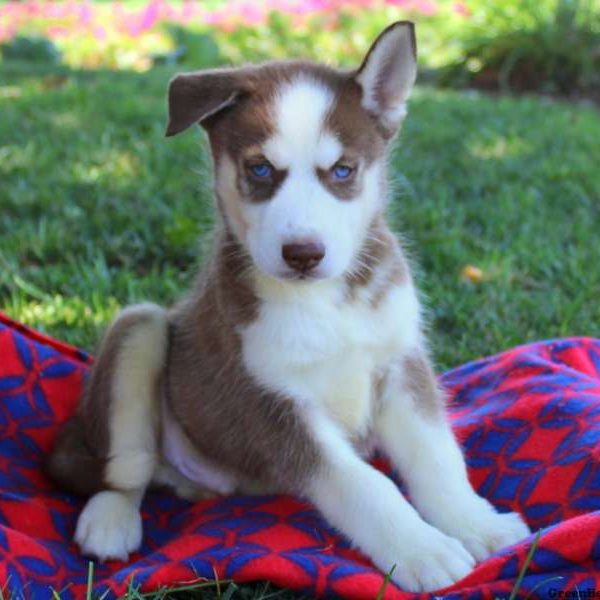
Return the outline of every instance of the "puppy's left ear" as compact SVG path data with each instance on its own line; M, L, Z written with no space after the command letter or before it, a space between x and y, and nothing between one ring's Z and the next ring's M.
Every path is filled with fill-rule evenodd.
M239 69L216 69L179 74L170 81L168 95L169 120L165 136L172 136L177 134L196 123L203 125L206 120L236 103L243 92Z
M401 21L393 24L382 32L371 47L355 77L363 91L362 103L364 108L376 116L386 133L391 136L395 133L406 113L406 104L416 78L416 42L414 24L408 21Z

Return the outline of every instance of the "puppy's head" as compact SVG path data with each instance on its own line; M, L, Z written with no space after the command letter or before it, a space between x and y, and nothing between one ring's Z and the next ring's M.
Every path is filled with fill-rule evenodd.
M221 69L177 75L170 83L168 136L176 134L199 122L208 132L214 160L217 201L227 226L247 250L256 266L267 275L281 279L314 279L339 277L353 268L371 223L382 210L385 195L383 184L387 144L397 130L406 112L406 103L416 76L416 46L413 23L397 22L387 29L377 38L358 70L342 71L306 62L278 62L235 69Z

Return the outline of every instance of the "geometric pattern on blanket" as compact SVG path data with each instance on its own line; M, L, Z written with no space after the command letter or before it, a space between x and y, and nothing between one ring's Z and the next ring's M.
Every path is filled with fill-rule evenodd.
M479 493L490 500L500 511L521 511L533 531L541 529L539 543L521 587L520 597L558 597L553 590L578 591L584 599L591 589L600 589L600 339L570 338L526 345L456 368L441 377L450 395L451 420L466 453L470 478ZM230 496L192 504L166 492L152 491L143 500L144 543L127 564L116 562L95 565L95 592L111 599L125 592L132 578L143 592L206 578L243 582L263 580L316 597L338 597L373 600L383 584L383 577L372 564L324 521L313 507L289 496ZM84 500L57 490L39 468L62 422L73 412L92 359L85 353L18 324L0 313L0 587L17 598L50 598L54 589L66 600L85 597L88 563L72 542L75 522ZM436 595L447 599L508 598L534 536L483 561L466 578ZM389 583L385 598L419 598L416 594L405 593ZM375 459L375 466L390 473L385 459Z

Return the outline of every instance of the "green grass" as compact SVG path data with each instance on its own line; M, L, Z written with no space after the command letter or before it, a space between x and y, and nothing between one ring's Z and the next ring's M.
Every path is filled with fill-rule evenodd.
M268 581L254 584L237 584L230 580L219 580L178 585L170 588L162 587L152 592L141 592L133 580L130 580L123 600L292 600L304 600L304 597L286 590L275 589ZM86 594L86 600L104 600L108 592L98 596L93 593L95 563L89 560L88 567L88 576ZM53 600L61 600L61 593L54 592Z
M0 307L14 317L86 349L92 349L98 335L120 306L143 299L171 303L187 288L201 257L201 239L212 223L210 172L204 144L199 132L190 132L173 139L164 139L165 87L171 72L159 70L142 75L118 72L46 74L4 63L0 73ZM395 189L390 211L394 225L402 231L417 264L430 312L433 345L438 364L444 368L527 341L569 335L599 335L600 323L600 268L598 235L600 218L600 116L591 109L533 99L488 98L464 93L421 90L416 93L393 160L391 173ZM484 269L485 281L475 284L462 280L461 271L468 263Z
M209 164L202 138L194 131L169 140L164 138L165 90L171 71L157 70L143 75L120 72L77 73L59 69L52 74L28 66L0 64L0 310L46 332L89 350L118 307L141 300L171 303L185 291L201 259L202 242L212 223ZM444 368L535 339L572 335L600 335L600 115L592 109L535 99L488 98L471 94L420 89L416 94L391 167L394 190L390 213L394 226L403 233L416 264L430 313L432 343L439 366ZM485 277L479 284L462 280L461 273L466 264L482 268ZM252 597L258 588L241 588L234 597Z

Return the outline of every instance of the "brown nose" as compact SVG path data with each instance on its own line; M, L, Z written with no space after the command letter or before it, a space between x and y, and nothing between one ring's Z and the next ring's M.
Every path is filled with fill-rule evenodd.
M303 272L309 271L318 265L325 255L325 246L321 243L294 243L290 244L286 244L282 246L282 257L289 266L298 271Z

